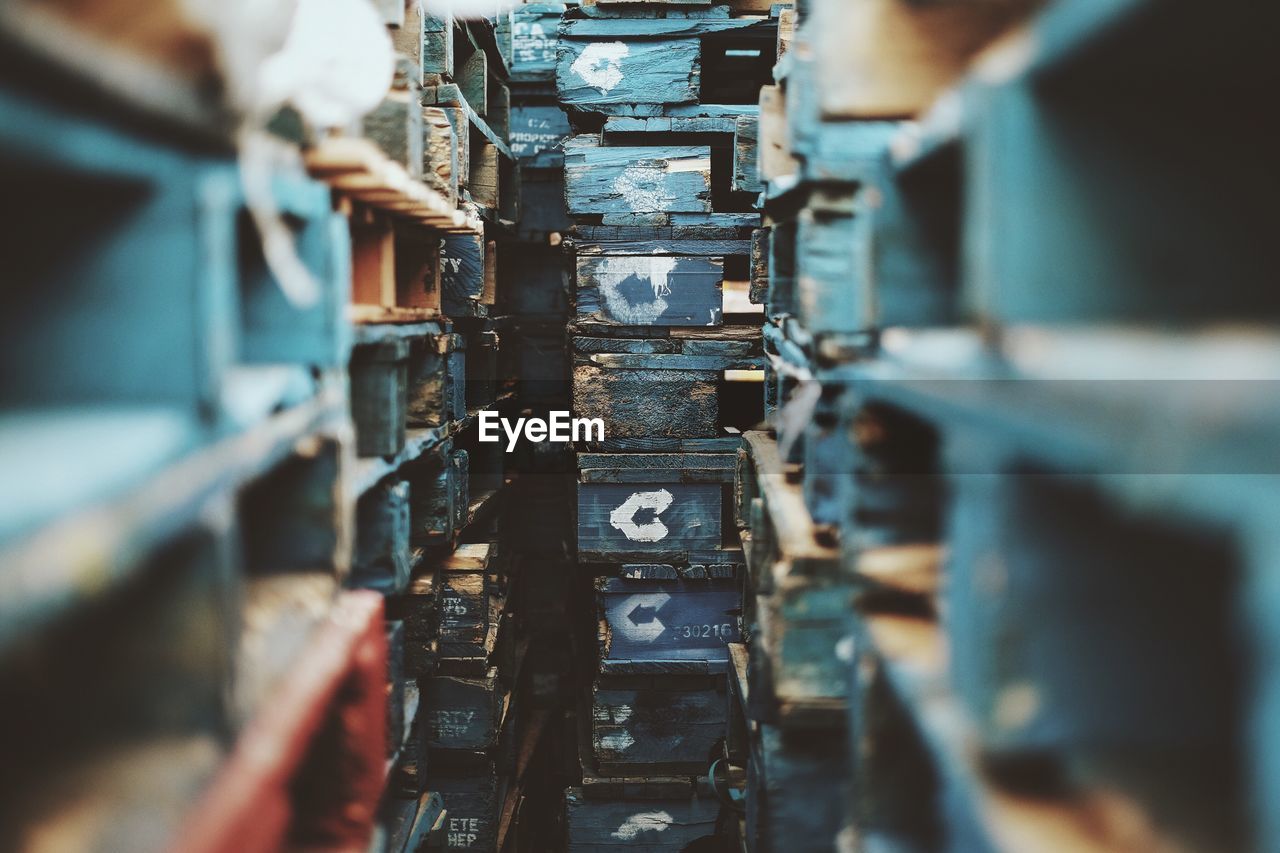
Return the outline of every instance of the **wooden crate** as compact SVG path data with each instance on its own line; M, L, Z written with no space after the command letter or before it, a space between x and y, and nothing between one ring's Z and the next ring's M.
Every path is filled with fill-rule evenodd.
M404 338L392 337L379 342L356 346L353 350L350 366L350 388L352 415L356 431L356 449L359 456L394 456L404 448L406 423L409 344Z
M405 471L411 483L411 510L412 538L415 543L424 546L433 546L452 542L466 519L469 500L468 455L465 450L455 449L451 438L438 446L429 456L406 467Z
M505 598L499 579L491 575L490 556L495 547L489 543L459 545L453 553L441 560L436 571L437 598L439 609L439 641L440 671L456 675L484 674L494 649Z
M375 589L386 595L399 595L408 588L413 560L410 545L410 487L407 481L393 480L372 489L359 499L357 508L354 556L350 584L363 588Z
M446 851L478 851L482 853L497 853L497 833L502 804L500 793L500 778L492 759L481 754L433 767L430 781L431 789L439 793L446 813L442 832L432 839L428 849Z
M585 134L573 137L565 143L565 192L570 216L621 214L711 213L711 148L703 146L603 146L598 135Z
M490 282L489 271L493 262L492 247L482 234L468 233L445 237L441 242L441 308L448 317L487 317L486 286Z
M409 382L407 404L407 423L415 427L437 427L463 419L466 415L466 402L465 398L466 342L462 335L452 332L437 331L411 341L409 364Z
M582 788L571 788L566 791L566 825L568 836L567 850L573 853L603 853L617 849L621 840L629 849L649 853L679 853L691 845L715 835L719 802L713 798L686 797L671 799L597 799L587 796Z
M560 30L556 73L557 97L571 110L618 115L668 115L673 108L703 104L753 103L759 86L769 82L775 56L776 21L768 18L585 18L565 21Z
M598 679L592 687L591 716L591 741L596 770L605 776L700 775L705 773L725 733L726 693L724 676L609 676Z
M598 624L599 669L603 675L676 674L701 674L726 671L728 658L727 644L740 641L741 588L735 580L715 579L691 581L644 581L621 578L603 578L596 581Z
M485 751L497 745L509 701L509 691L500 678L496 668L491 668L486 675L479 677L433 676L419 679L422 701L421 713L425 722L424 735L430 750Z
M750 243L735 240L679 241L645 241L598 243L576 240L575 309L579 321L622 326L681 326L720 327L725 323L723 290L726 257L735 258L738 266L743 266L750 251Z
M562 143L573 134L564 111L555 105L541 104L517 104L512 106L511 113L510 145L513 153L525 169L555 169L563 166Z
M848 769L846 735L843 729L814 732L786 733L771 724L758 723L748 767L746 826L748 849L764 852L828 853L837 847L837 838L848 822Z
M404 167L412 178L422 179L424 174L424 143L426 132L418 87L390 91L381 103L363 117L361 130L363 137L372 141L393 161Z
M397 225L390 216L361 206L353 211L351 222L352 279L351 300L354 319L363 322L403 322L407 320L433 319L438 314L441 296L440 279L441 273L439 240L436 235L419 228Z
M558 37L557 30L566 5L557 3L528 3L515 7L512 28L513 53L511 65L511 81L517 83L550 82L555 78Z
M758 370L764 367L758 343L750 339L722 340L701 338L623 339L574 337L572 400L575 416L603 419L605 438L715 438L723 435L725 427L747 427L759 420L762 415L745 395L741 405L722 405L739 386L733 386L724 372L732 370Z
M577 534L578 554L580 561L619 563L704 552L719 548L724 543L721 524L726 488L732 481L735 456L729 453L579 453L578 458Z

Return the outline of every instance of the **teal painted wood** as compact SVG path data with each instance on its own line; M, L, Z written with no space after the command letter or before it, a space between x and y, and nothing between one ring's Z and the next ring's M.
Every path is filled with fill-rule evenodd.
M578 257L575 284L575 305L577 316L598 322L624 325L719 326L723 322L722 298L723 262L718 259L690 257L603 256Z
M855 225L859 242L868 246L880 325L925 327L950 325L961 321L960 242L959 212L961 191L957 150L944 156L952 163L940 162L929 167L930 175L893 176L883 167L867 186L877 194L870 198L864 190L857 202L866 217Z
M821 738L790 737L777 726L761 723L758 727L758 739L753 746L748 772L748 835L754 839L754 850L793 853L826 853L837 846L837 839L846 823L848 800L846 789L848 774L845 733L839 730L824 732Z
M875 325L875 303L870 280L870 260L865 242L856 240L855 217L851 194L819 191L810 197L810 204L797 216L795 253L796 267L794 306L796 315L807 331L816 336L867 331Z
M385 595L399 595L407 589L411 571L409 482L397 480L374 489L362 496L357 505L355 552L350 585L377 590Z
M766 298L766 314L771 318L793 313L795 300L796 254L797 226L794 221L776 222L770 229L768 288Z
M465 354L460 363L450 362L450 354L464 348L461 336L453 333L423 335L410 341L407 394L407 424L416 427L437 427L458 419L460 415L451 392L457 380L450 378L450 368L457 369L465 366Z
M826 583L790 580L778 585L770 595L760 597L758 608L768 616L761 618L766 638L764 645L758 652L768 655L775 694L782 703L803 703L818 700L844 700L848 694L848 670L837 649L847 636L846 620L853 603L853 586L847 582Z
M729 578L685 581L646 581L623 578L607 578L597 582L597 608L602 624L600 631L600 655L602 662L660 663L664 662L693 661L715 664L722 671L728 660L728 643L738 642L740 637L741 590L738 584Z
M716 547L721 542L721 486L714 484L687 484L673 483L651 484L579 483L578 488L578 545L580 560L585 555L595 562L613 555L661 554Z
M607 438L602 442L584 442L581 450L606 454L624 453L732 453L743 444L739 435L730 435L725 437L684 439L655 437L623 438Z
M562 144L572 133L566 114L556 105L530 105L516 104L511 107L511 125L508 137L512 152L525 168L548 168L553 169L562 167L564 158Z
M598 146L598 137L579 137L569 139L565 147L565 188L568 214L573 215L596 214L661 214L679 212L707 214L711 211L710 188L711 153L709 147L693 146L604 147Z
M622 19L580 19L563 21L560 30L562 39L586 40L625 39L658 39L677 36L686 37L699 37L704 35L734 31L741 33L754 33L764 36L776 29L776 23L766 18L741 17L733 18L652 18L644 19L631 17Z
M866 183L875 172L887 149L890 141L903 130L903 122L855 121L851 122L821 122L813 129L809 147L801 164L802 178L817 182Z
M615 452L596 453L586 452L577 454L577 467L581 473L591 469L614 470L627 469L639 469L647 472L666 471L680 471L688 469L711 469L733 472L736 456L732 453L721 453L689 451L672 453L637 453ZM698 440L690 439L683 443L696 444ZM718 440L712 439L706 443L723 443Z
M698 39L673 39L658 41L592 41L562 40L558 48L557 65L557 94L560 102L571 108L586 109L614 104L667 104L692 103L698 101L700 45Z
M619 144L626 144L631 134L708 133L734 134L739 120L751 118L748 116L722 115L712 116L675 116L666 115L653 117L613 116L606 118L601 136L608 142L615 141ZM620 135L621 139L611 139ZM641 140L630 139L635 143Z
M409 344L405 339L392 338L380 343L354 347L350 365L350 387L352 416L356 430L356 449L359 456L394 456L404 447L407 412L407 395Z
M425 735L430 749L478 751L492 747L496 742L501 721L502 690L494 669L489 676L477 678L438 676L421 679L422 699L421 711L425 724Z
M421 36L422 40L421 59L421 70L424 75L452 75L454 68L454 20L450 17L438 17L424 14L421 18Z
M702 257L747 256L751 250L750 244L747 240L731 239L659 239L655 235L655 239L643 240L597 242L587 239L574 239L573 245L578 256L620 255L675 256Z
M512 37L513 45L510 79L514 82L552 81L555 77L558 38L557 31L560 20L566 9L565 4L531 3L517 6L513 13Z

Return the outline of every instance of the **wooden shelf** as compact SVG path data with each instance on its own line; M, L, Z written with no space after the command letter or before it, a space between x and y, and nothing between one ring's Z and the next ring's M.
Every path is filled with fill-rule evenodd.
M393 214L418 221L426 226L448 232L483 232L479 219L451 205L446 197L411 177L403 167L391 160L368 140L348 138L335 138L326 140L305 152L305 163L312 176L327 183L341 196Z
M155 547L197 524L211 503L226 499L234 489L294 453L299 443L316 434L336 434L346 416L343 395L337 387L324 386L315 398L214 443L192 451L196 432L185 433L171 418L149 416L140 411L115 422L122 431L118 450L107 446L102 415L76 420L58 418L67 434L82 434L83 439L62 441L58 469L75 470L81 476L92 468L76 464L68 454L79 448L97 458L114 457L118 463L95 484L85 484L80 506L40 520L34 519L0 553L0 575L9 593L0 597L0 648L125 581ZM146 459L123 454L126 447L142 446L138 438L149 430L155 434ZM26 444L10 437L0 443L7 448L19 448ZM167 443L170 451L157 451Z
M934 620L894 614L864 614L861 620L894 689L916 723L947 787L963 795L966 808L976 817L992 849L1012 853L1100 853L1104 851L1173 849L1148 825L1135 819L1141 811L1114 793L1066 797L1037 797L1002 790L986 778L978 765L976 737L962 707L947 687L948 652L942 629Z

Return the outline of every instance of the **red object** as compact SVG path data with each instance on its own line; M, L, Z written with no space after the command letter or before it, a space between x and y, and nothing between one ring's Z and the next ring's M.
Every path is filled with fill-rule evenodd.
M267 853L287 847L314 850L366 850L384 783L387 654L381 594L368 591L342 592L324 624L317 629L309 647L273 698L240 735L234 749L171 847L172 853Z

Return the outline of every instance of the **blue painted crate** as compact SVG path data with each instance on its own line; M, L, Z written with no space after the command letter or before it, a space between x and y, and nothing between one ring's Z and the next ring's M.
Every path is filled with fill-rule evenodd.
M728 655L727 644L740 641L741 589L735 580L647 581L618 578L606 578L597 581L596 601L599 620L599 669L602 674L663 674L724 672L727 667Z
M711 212L711 148L703 146L679 146L603 147L597 135L579 135L565 143L565 191L569 216L620 214L624 215L684 213L707 214Z
M575 310L579 318L607 325L656 326L720 326L723 322L723 301L721 289L724 276L723 258L605 254L578 257L575 278Z

